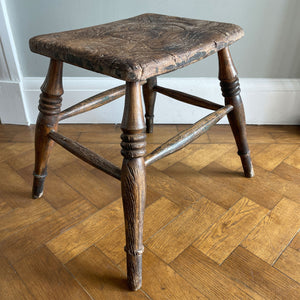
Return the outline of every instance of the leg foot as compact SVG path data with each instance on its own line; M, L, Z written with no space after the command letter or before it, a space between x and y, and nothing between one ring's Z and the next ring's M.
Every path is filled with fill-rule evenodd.
M41 198L43 194L44 186L44 182L47 175L48 174L42 175L33 174L34 178L33 181L32 194L32 198L35 199Z
M135 291L141 288L142 284L142 257L143 249L139 251L136 252L138 253L129 254L125 247L127 262L127 278L128 286L130 290Z

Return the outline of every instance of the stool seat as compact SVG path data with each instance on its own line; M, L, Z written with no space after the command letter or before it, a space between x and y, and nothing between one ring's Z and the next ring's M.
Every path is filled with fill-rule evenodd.
M243 30L238 26L233 24L199 20L155 14L144 14L135 17L101 25L75 30L37 36L30 39L30 49L34 52L71 64L93 71L131 82L140 81L181 68L204 58L230 45L243 36Z

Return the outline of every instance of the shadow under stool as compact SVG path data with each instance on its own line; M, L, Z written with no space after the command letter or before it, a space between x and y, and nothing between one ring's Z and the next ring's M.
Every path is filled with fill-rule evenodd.
M251 178L254 174L247 141L245 119L238 78L228 47L243 36L243 30L238 26L232 24L175 17L156 14L145 14L106 24L75 30L37 36L30 39L30 49L34 52L51 58L46 79L41 87L41 91L35 137L35 161L33 191L33 198L42 197L44 183L47 173L47 163L54 141L86 162L121 181L126 233L127 274L129 289L138 290L142 285L143 224L146 192L145 175L145 168L156 161L181 149L203 134L226 114L234 135L245 176ZM121 169L97 154L57 132L59 121L104 105L126 94L122 123L121 153L124 158ZM178 91L158 86L156 77L183 67L203 59L214 53L218 53L220 83L225 102L224 106ZM214 111L210 114L166 142L150 153L146 155L146 132L151 133L153 129L154 104L157 92L171 97L177 100ZM67 63L99 73L123 80L126 84L98 94L66 109L61 111L62 93L63 95L62 76L63 63ZM142 105L141 86L145 105L145 120Z

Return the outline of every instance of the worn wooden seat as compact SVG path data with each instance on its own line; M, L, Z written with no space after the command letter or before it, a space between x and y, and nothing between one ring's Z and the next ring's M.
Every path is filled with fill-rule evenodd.
M167 16L154 14L144 14L139 16L111 23L75 30L38 36L30 39L30 48L34 52L96 72L101 73L127 81L138 81L175 70L200 60L230 45L243 36L243 31L239 26L231 24Z
M107 24L71 31L38 36L30 40L31 51L51 57L47 76L42 86L39 104L39 115L37 120L35 140L35 162L32 198L42 197L47 170L47 164L53 142L57 143L84 161L105 172L121 182L126 234L126 247L128 284L131 290L138 290L142 284L143 220L146 193L145 168L156 161L181 149L203 134L223 117L227 115L234 135L246 178L254 176L247 140L243 105L240 95L239 81L229 50L229 46L244 35L242 29L237 25L215 22L194 20L154 14L146 14ZM123 132L121 136L121 153L124 157L121 169L104 158L57 132L59 121L101 106L115 100L125 94L124 110L121 128ZM173 71L200 60L216 52L218 52L220 85L225 101L224 106L196 96L159 86L156 77L161 74ZM209 115L164 143L150 153L146 154L146 132L151 133L153 129L154 106L157 92L192 105L199 106L213 111ZM63 62L121 79L126 81L126 85L122 85L88 98L62 111L61 106L63 90L62 83L62 74ZM145 122L143 112L141 89L142 86L145 107Z

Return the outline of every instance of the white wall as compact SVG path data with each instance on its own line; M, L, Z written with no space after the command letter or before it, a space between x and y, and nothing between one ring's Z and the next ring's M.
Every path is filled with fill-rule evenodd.
M76 28L107 22L139 14L148 11L194 18L216 20L240 24L245 30L245 38L232 46L231 50L240 74L242 91L248 124L300 124L300 102L299 85L300 71L299 41L300 21L300 0L228 0L224 6L224 0L213 0L209 1L189 0L182 2L153 0L140 2L136 0L123 1L91 0L54 0L50 1L22 0L6 0L7 12L4 4L5 0L0 0L0 42L9 41L5 47L0 48L0 77L0 118L3 123L28 124L36 120L39 89L47 70L48 58L31 53L28 47L28 39L37 34ZM159 82L164 82L168 86L222 103L217 77L217 59L215 55L196 64L161 77ZM71 66L65 66L64 75L69 77L64 80L65 90L63 105L71 105L85 97L116 85L115 81L94 73ZM159 94L157 104L156 123L191 123L197 120L203 115L203 110L170 100ZM120 123L122 108L121 99L116 102L92 112L67 120L69 122L95 123L99 122ZM7 60L12 62L8 67ZM17 74L13 79L12 74Z

